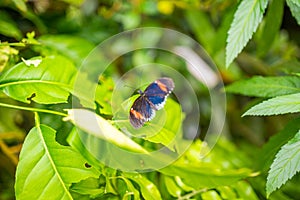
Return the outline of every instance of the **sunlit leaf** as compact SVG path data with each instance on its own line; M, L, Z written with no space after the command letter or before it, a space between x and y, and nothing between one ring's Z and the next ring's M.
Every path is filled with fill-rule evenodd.
M295 18L298 24L300 25L300 2L297 0L287 0L286 2L290 9L292 14Z
M240 94L248 96L263 97L273 97L283 95L291 94L300 92L300 77L298 76L293 76L271 77L265 77L257 76L249 79L245 79L234 83L226 87L226 91L232 93Z
M276 115L283 114L300 112L300 93L295 93L297 94L293 94L280 96L264 101L261 103L252 107L242 115L245 116L263 116Z
M97 86L96 91L95 97L95 101L100 104L100 110L101 114L108 115L112 115L111 100L112 102L112 94L114 87L114 83L112 79L113 78L106 78L103 80L101 80L100 85Z
M237 194L235 192L234 188L233 188L229 186L221 186L217 188L218 191L223 199L235 199L237 198Z
M145 153L147 153L147 151L128 137L113 126L106 120L104 119L100 116L88 110L80 109L72 109L68 110L68 117L65 118L65 120L71 121L74 125L88 133L93 135L98 138L111 142L111 143L123 148L136 152Z
M48 56L50 57L43 58L41 62L40 61L41 57L33 58L26 62L36 62L38 59L40 63L37 67L28 66L23 62L19 63L10 69L0 76L0 86L8 96L15 99L30 104L31 100L42 104L49 104L67 102L70 90L72 89L72 83L77 71L73 64L69 60L64 57L60 56Z
M296 135L289 142L283 146L277 154L275 159L271 166L270 170L268 174L267 182L266 186L267 196L268 196L274 191L283 185L289 179L293 177L296 173L300 171L300 131L298 131Z
M90 178L86 179L74 184L70 187L70 191L78 193L82 195L87 195L91 198L94 198L100 196L104 194L105 190L104 186L101 186L100 184L100 180L96 178Z
M127 188L125 194L123 195L123 199L126 199L126 197L133 196L134 199L140 199L140 194L139 192L134 186L130 180L125 177L127 176L119 176L116 178L118 178L124 181L126 185Z
M215 191L213 190L205 192L204 191L201 195L201 199L206 200L212 200L210 199L218 200L222 200L221 196Z
M168 176L164 176L164 183L168 191L173 197L177 197L181 196L182 192L183 192L181 188L178 186L173 178Z
M268 3L268 0L242 0L234 16L234 19L228 32L227 44L226 49L226 66L229 66L246 45L256 30L263 17L263 15Z
M148 141L155 143L161 143L173 151L176 145L175 140L176 135L180 135L182 131L181 130L181 124L184 117L179 104L170 98L168 98L164 107L164 108L156 112L155 118L148 122L142 127L138 129L133 128L129 121L129 110L134 101L138 95L135 95L126 101L120 106L120 110L115 114L114 119L117 125L122 129L126 129L130 133L136 136L142 136L142 138Z
M73 199L69 191L71 184L90 177L99 177L99 172L92 166L86 168L86 160L82 157L80 153L69 147L63 146L59 144L55 141L55 130L45 125L41 125L36 121L36 126L30 131L25 140L20 156L20 160L17 168L16 177L16 183L15 187L16 191L16 199Z
M136 173L137 174L123 173L124 176L128 178L137 183L140 187L141 192L143 197L147 200L158 200L162 199L159 191L155 185L145 177L140 174Z
M244 168L233 170L223 170L210 168L205 166L189 164L185 164L180 162L181 163L174 163L158 171L163 172L161 173L171 176L180 176L186 184L193 187L197 189L202 188L211 188L224 185L229 185L237 181L247 177L251 175L251 170Z

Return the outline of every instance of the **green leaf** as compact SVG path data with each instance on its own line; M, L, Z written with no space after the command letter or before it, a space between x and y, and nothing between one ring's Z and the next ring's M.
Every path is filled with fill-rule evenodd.
M218 193L216 191L212 190L211 191L203 192L201 195L201 199L206 200L212 200L210 199L218 200L222 200L222 199Z
M264 101L261 103L252 107L241 116L265 116L283 114L291 113L295 113L300 111L300 93L295 93L297 94L293 94L276 97L268 100Z
M285 126L283 130L271 137L268 142L264 145L258 156L257 155L258 163L257 161L258 166L257 168L264 171L264 170L269 169L270 165L271 165L276 154L283 145L287 143L290 139L294 137L294 133L298 131L300 128L300 118L295 118L297 119L292 120Z
M162 199L159 191L155 185L145 177L140 174L136 173L132 174L133 173L123 173L123 175L127 178L128 178L137 183L140 187L141 192L143 197L147 200L158 200Z
M82 180L78 183L73 184L70 188L70 191L78 193L82 195L89 195L90 198L94 198L103 195L105 191L105 187L100 185L100 180L95 178L90 178Z
M232 185L232 186L237 192L239 198L242 199L253 200L257 200L259 199L251 186L247 181L238 181L238 182Z
M106 120L100 116L88 110L80 109L72 109L68 110L68 115L69 116L64 119L70 121L76 126L89 134L90 134L97 138L105 140L119 147L130 150L136 152L143 153L147 153L147 151L113 126Z
M296 0L287 0L286 2L290 9L292 14L295 18L298 24L300 25L300 2Z
M106 115L112 115L112 104L111 106L112 95L114 87L114 83L112 78L102 78L105 80L100 80L100 85L97 86L96 91L95 97L95 101L100 104L101 108L100 109L100 113Z
M224 199L236 199L237 197L237 195L234 189L235 189L234 187L226 186L221 186L217 188L217 189L220 194L223 200Z
M205 12L198 9L190 9L185 13L186 17L186 18L197 38L208 52L210 53L214 53L212 48L213 48L214 41L216 33L209 18L205 13Z
M55 53L62 55L63 55L73 61L76 65L76 67L80 67L80 66L82 62L94 48L94 45L88 41L82 38L74 36L66 35L44 35L38 39L44 46L43 45L40 49L43 55L51 55Z
M36 62L34 63L41 62L36 67L29 63L29 66L23 62L19 63L1 75L0 80L0 88L3 88L4 92L10 97L23 102L28 103L32 100L38 103L45 104L62 103L67 101L72 84L77 71L72 62L65 58L61 56L50 56L45 58L36 57L26 61Z
M162 173L171 176L180 176L186 184L196 189L205 188L214 188L220 186L229 185L239 180L247 177L251 175L251 170L244 168L232 170L222 170L201 165L196 165L179 162L180 163L174 163L164 168L159 170Z
M12 0L16 6L20 11L25 12L27 11L27 6L26 8L25 0Z
M138 190L137 190L129 179L125 178L125 176L118 176L120 177L116 177L124 181L126 185L127 189L126 190L124 195L123 193L123 198L121 199L129 199L127 198L125 197L130 197L128 198L131 199L130 196L134 195L133 196L133 199L140 199L140 194ZM120 192L119 190L118 192Z
M179 104L170 98L167 99L164 109L157 111L154 119L147 123L142 127L138 129L133 128L129 121L129 110L134 101L139 95L134 95L134 96L123 102L120 108L114 116L114 120L120 129L125 129L129 132L134 134L135 136L139 136L148 141L155 143L160 143L167 147L173 152L176 145L175 139L177 134L180 135L182 131L181 126L182 121L184 117Z
M274 191L282 185L289 179L293 177L296 173L300 171L300 131L298 131L294 137L288 143L283 146L277 154L275 159L271 166L270 170L268 174L266 187L267 197Z
M272 0L268 9L265 19L265 21L262 32L258 41L259 45L257 45L257 54L261 56L262 56L266 55L279 31L281 24L283 15L284 5L285 0Z
M164 145L169 148L169 149L174 151L176 145L177 145L174 141L176 137L177 133L180 136L182 131L181 126L183 118L184 120L183 113L181 112L181 108L179 104L173 100L172 99L168 99L165 105L164 109L166 113L166 118L165 123L162 129L157 134L149 136L146 136L144 139L148 141L156 143L160 143ZM164 119L157 116L157 118L152 124L154 127L155 121L164 121Z
M176 183L174 179L171 177L167 176L163 176L164 178L164 183L166 187L168 192L174 197L180 197L183 191L182 190Z
M240 94L248 96L261 97L272 97L290 94L296 93L300 92L300 77L298 76L294 76L272 77L266 77L256 76L254 77L246 80L242 80L234 83L226 87L226 92Z
M67 138L67 142L72 148L78 150L76 151L80 152L83 157L87 160L89 164L93 165L95 167L100 170L103 167L96 158L92 155L90 153L85 147L81 140L81 139L79 136L78 131L76 127L74 127L69 134Z
M4 11L0 11L0 34L4 35L8 37L12 37L19 40L22 38L22 34L14 20L5 12Z
M99 172L93 167L85 168L86 161L78 152L69 147L63 146L59 144L55 141L55 130L45 125L40 125L37 119L36 125L29 133L26 138L21 151L19 165L18 163L16 174L16 182L15 187L17 199L73 199L69 191L71 184L90 177L99 177Z
M257 28L263 17L263 15L268 3L268 0L243 0L240 4L234 16L234 19L229 30L228 34L226 50L226 66L229 66L234 59L242 50L250 39Z

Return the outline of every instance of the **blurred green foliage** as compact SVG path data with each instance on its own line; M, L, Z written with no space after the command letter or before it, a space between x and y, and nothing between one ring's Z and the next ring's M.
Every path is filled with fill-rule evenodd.
M300 3L295 0L245 0L241 1L199 0L168 1L136 0L125 1L117 0L44 0L40 1L2 0L0 4L0 144L0 199L29 199L40 194L57 195L55 199L225 199L276 199L296 199L299 195L299 135L299 117L300 27ZM116 80L134 67L149 63L157 63L171 66L182 74L191 84L199 101L200 117L198 137L180 159L163 169L146 173L130 173L107 167L87 151L86 146L79 138L76 128L79 124L63 121L61 117L70 117L64 110L83 106L96 108L95 115L109 123L104 129L106 133L115 132L121 133L118 127L124 123L129 125L126 117L127 107L123 107L118 116L113 116L112 98ZM74 78L83 61L98 44L118 33L140 27L158 27L172 29L189 36L201 44L217 67L228 92L226 120L222 135L215 146L210 146L203 140L211 117L209 89L186 68L187 63L170 53L158 50L136 50L116 59L99 79L96 88L96 100L92 103L81 98L85 91L72 91ZM120 146L128 149L138 147L146 151L153 151L162 146L167 146L174 151L180 149L180 143L190 142L187 136L192 127L182 127L181 121L186 117L180 110L180 106L177 102L169 99L165 107L167 115L173 115L157 136L117 141L118 137L113 135L107 139L99 138L95 141L108 140L113 145ZM179 143L170 145L170 138L178 129L182 137ZM146 42L154 44L160 41L156 34L148 36ZM137 86L140 80L150 77L151 73L146 70L139 80L133 80ZM116 46L117 50L123 51L130 40ZM52 177L56 180L48 188L43 184L51 182ZM88 130L85 134L89 139L93 138ZM121 105L133 101L134 96ZM41 180L42 184L36 185L36 180ZM240 117L243 113L252 117ZM37 112L35 121L32 112ZM33 170L35 175L30 175L29 170ZM82 90L90 85L88 81ZM160 114L154 123L159 122ZM172 127L172 122L178 125Z

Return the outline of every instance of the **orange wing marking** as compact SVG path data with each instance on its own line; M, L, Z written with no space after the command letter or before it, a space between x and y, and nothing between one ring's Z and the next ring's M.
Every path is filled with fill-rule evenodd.
M156 82L160 89L165 92L167 93L168 91L166 85L157 80Z
M132 108L131 107L130 111L137 119L141 119L144 118L142 114L141 113L137 111Z

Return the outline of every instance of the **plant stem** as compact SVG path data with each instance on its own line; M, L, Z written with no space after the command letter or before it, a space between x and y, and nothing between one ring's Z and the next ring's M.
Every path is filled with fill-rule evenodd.
M13 105L10 104L0 103L0 106L8 108L18 109L21 110L25 110L35 112L49 113L50 114L59 115L64 117L69 116L65 113L59 112L57 111L49 110L37 108L28 107Z

